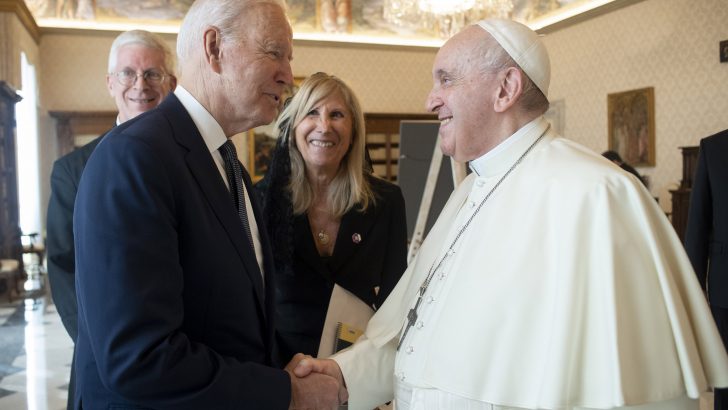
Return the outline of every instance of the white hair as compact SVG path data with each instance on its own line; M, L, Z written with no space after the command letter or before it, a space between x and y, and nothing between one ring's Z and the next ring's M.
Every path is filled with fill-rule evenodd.
M549 106L549 102L543 93L503 47L488 33L485 40L478 43L474 51L480 60L479 67L482 73L499 71L511 67L516 67L523 75L523 85L522 95L520 99L520 105L526 112L535 112L542 114L548 110Z
M183 64L191 58L199 45L204 31L209 27L216 27L223 39L238 39L240 35L238 24L241 18L253 5L264 4L270 4L279 6L285 11L286 7L284 0L195 0L185 17L179 31L176 48L179 65L178 69L181 73Z
M124 46L133 44L140 45L153 50L157 50L163 53L164 59L164 68L167 74L174 75L174 56L170 48L160 36L145 30L132 30L121 33L113 42L109 53L108 66L108 73L113 72L116 68L119 49Z

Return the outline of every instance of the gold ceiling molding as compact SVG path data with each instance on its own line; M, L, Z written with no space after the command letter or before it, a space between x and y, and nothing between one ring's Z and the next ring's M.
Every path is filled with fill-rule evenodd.
M550 33L639 2L644 0L528 0L519 0L519 4L513 12L514 19L522 22L541 34ZM370 47L439 48L444 42L444 38L420 33L399 32L392 34L385 29L373 28L348 30L344 33L336 32L328 32L320 28L311 29L307 19L311 17L309 13L299 16L302 20L299 28L296 18L292 20L295 41L300 44L321 45L331 46L340 44L344 47L350 47L355 44ZM37 24L41 27L40 34L71 33L75 34L114 33L137 28L142 28L159 33L176 35L181 21L163 21L118 17L111 18L107 16L98 20L95 18L87 19L52 16L43 11L35 15ZM546 4L559 4L558 8L534 18L537 13L525 6L529 4L536 8ZM26 3L20 0L0 0L0 5L6 3ZM351 1L374 2L378 0L347 0L348 5ZM292 3L300 2L304 0L288 0ZM405 0L410 3L416 0Z
M23 0L0 0L0 13L5 12L14 13L32 37L37 44L39 44L40 38L40 29L31 13Z

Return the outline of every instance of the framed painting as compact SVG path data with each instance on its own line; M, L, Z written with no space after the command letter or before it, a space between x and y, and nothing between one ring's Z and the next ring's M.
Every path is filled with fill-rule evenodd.
M618 93L608 94L608 145L609 149L617 152L626 163L635 166L655 166L656 162L655 153L655 118L654 87L649 87Z
M249 130L247 134L248 148L248 168L251 178L254 183L262 179L267 171L270 164L277 140L278 134L275 128L275 122L270 124ZM284 102L295 93L305 77L294 77L294 85L281 96L281 109Z

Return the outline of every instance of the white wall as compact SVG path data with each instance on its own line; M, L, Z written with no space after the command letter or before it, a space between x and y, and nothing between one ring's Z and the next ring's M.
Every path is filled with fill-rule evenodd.
M656 134L656 166L638 169L651 177L653 195L658 196L663 209L671 210L669 190L676 188L682 176L682 157L678 147L699 144L699 139L728 128L728 63L719 63L719 41L728 39L728 0L647 0L561 30L546 36L545 41L552 60L552 77L550 96L552 100L564 99L565 105L565 135L599 152L607 150L607 94L650 86L655 88Z
M324 71L339 76L354 88L362 103L364 110L370 112L424 112L424 101L431 85L430 69L437 50L430 48L389 47L370 45L317 45L310 42L295 41L294 48L293 72L295 76L306 76L318 71ZM109 48L117 33L95 32L77 32L71 33L53 33L43 35L40 46L43 66L54 68L47 71L42 80L42 104L49 110L115 110L115 106L106 89L105 78ZM162 35L171 47L175 48L175 35Z
M646 0L560 30L544 37L552 59L551 99L565 101L565 135L599 152L607 149L607 94L650 86L655 87L657 166L639 170L651 177L652 191L667 212L671 207L668 190L677 186L681 177L681 155L678 147L697 144L699 139L728 127L728 64L718 63L718 41L728 39L728 0ZM436 51L432 49L356 45L326 45L296 42L294 46L293 75L304 76L317 71L326 71L342 77L358 92L365 112L423 112L425 99L431 85L430 70ZM45 110L114 110L114 105L105 88L104 77L108 50L116 33L91 32L86 34L48 33L43 35L40 46L42 76L41 87L41 104ZM55 135L51 132L44 136L49 147L55 147ZM174 36L167 36L169 43L174 46ZM45 125L49 130L53 124L48 120ZM49 163L54 159L52 154L46 159Z

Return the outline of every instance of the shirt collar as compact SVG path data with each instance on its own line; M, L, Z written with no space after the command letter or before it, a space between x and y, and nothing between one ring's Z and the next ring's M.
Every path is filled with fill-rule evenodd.
M470 161L469 165L472 171L476 173L479 176L485 176L490 164L493 160L493 159L513 145L521 145L516 143L518 143L532 133L533 130L537 128L541 129L541 128L545 129L544 120L541 115L522 127L491 150L480 157Z
M227 140L223 130L219 124L215 119L199 102L194 96L181 85L177 85L174 92L177 97L189 114L200 133L208 149L211 153L218 150Z

